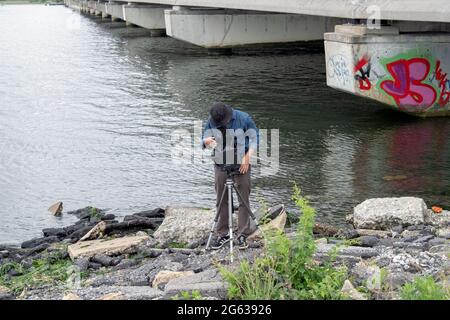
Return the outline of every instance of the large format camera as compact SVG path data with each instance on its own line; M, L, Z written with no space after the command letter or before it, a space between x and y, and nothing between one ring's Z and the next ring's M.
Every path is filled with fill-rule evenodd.
M241 174L239 170L241 165L235 164L232 164L228 165L220 165L222 171L226 172L228 176L242 175Z

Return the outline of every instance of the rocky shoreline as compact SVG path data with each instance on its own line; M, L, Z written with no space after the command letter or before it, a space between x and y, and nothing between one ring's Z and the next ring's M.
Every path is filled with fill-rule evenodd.
M212 209L169 207L165 209L158 208L129 215L119 222L114 215L95 208L88 207L76 211L64 213L76 216L79 220L73 225L62 228L43 229L43 237L23 242L21 247L0 245L0 299L48 299L55 300L98 299L105 300L128 299L227 299L227 284L222 278L218 268L219 264L231 269L244 259L252 261L264 253L263 241L258 237L253 238L248 249L243 251L235 250L235 263L230 265L228 247L215 251L205 251L204 246L214 214ZM341 291L352 299L399 299L400 288L418 276L432 276L447 289L450 272L450 212L445 210L436 212L428 208L422 198L372 198L357 206L348 218L347 228L336 228L332 226L316 223L314 230L316 246L315 260L318 264L329 260L332 254L334 266L347 266L348 276ZM284 212L271 221L272 226L283 230L286 220ZM287 237L295 237L295 226L288 226L285 230Z

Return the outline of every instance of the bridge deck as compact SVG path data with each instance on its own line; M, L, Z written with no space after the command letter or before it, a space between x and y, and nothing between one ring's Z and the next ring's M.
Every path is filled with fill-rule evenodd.
M361 19L369 18L374 12L368 12L368 8L373 9L379 8L380 19L389 20L426 21L443 22L450 22L450 8L448 0L429 0L425 1L421 0L133 0L130 2L187 6L223 8L274 12L302 14L335 17Z

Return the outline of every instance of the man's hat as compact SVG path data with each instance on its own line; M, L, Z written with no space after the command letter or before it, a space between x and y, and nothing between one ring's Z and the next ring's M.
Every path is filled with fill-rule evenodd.
M218 127L222 127L227 125L231 120L233 115L233 111L232 107L223 103L219 102L218 103L214 103L210 111L210 114L214 122Z

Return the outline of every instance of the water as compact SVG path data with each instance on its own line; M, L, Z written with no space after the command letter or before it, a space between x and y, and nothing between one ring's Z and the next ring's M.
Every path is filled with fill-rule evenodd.
M449 120L445 119L417 119L395 113L376 103L332 90L325 85L324 57L322 53L260 54L233 56L208 56L204 50L169 38L149 38L141 28L125 28L124 24L80 15L64 7L25 6L0 6L0 243L15 243L39 235L41 228L71 224L72 217L54 218L46 209L55 201L63 201L67 210L93 205L121 215L159 206L174 205L191 205L212 207L214 203L213 175L210 164L179 166L171 162L170 133L176 128L192 129L192 121L206 118L209 105L214 101L225 101L252 114L259 128L280 128L280 170L276 176L254 176L254 188L272 204L283 202L290 207L291 180L297 181L319 212L319 218L327 222L340 223L353 206L369 197L392 196L421 196L430 204L450 205ZM253 204L257 205L254 191Z

